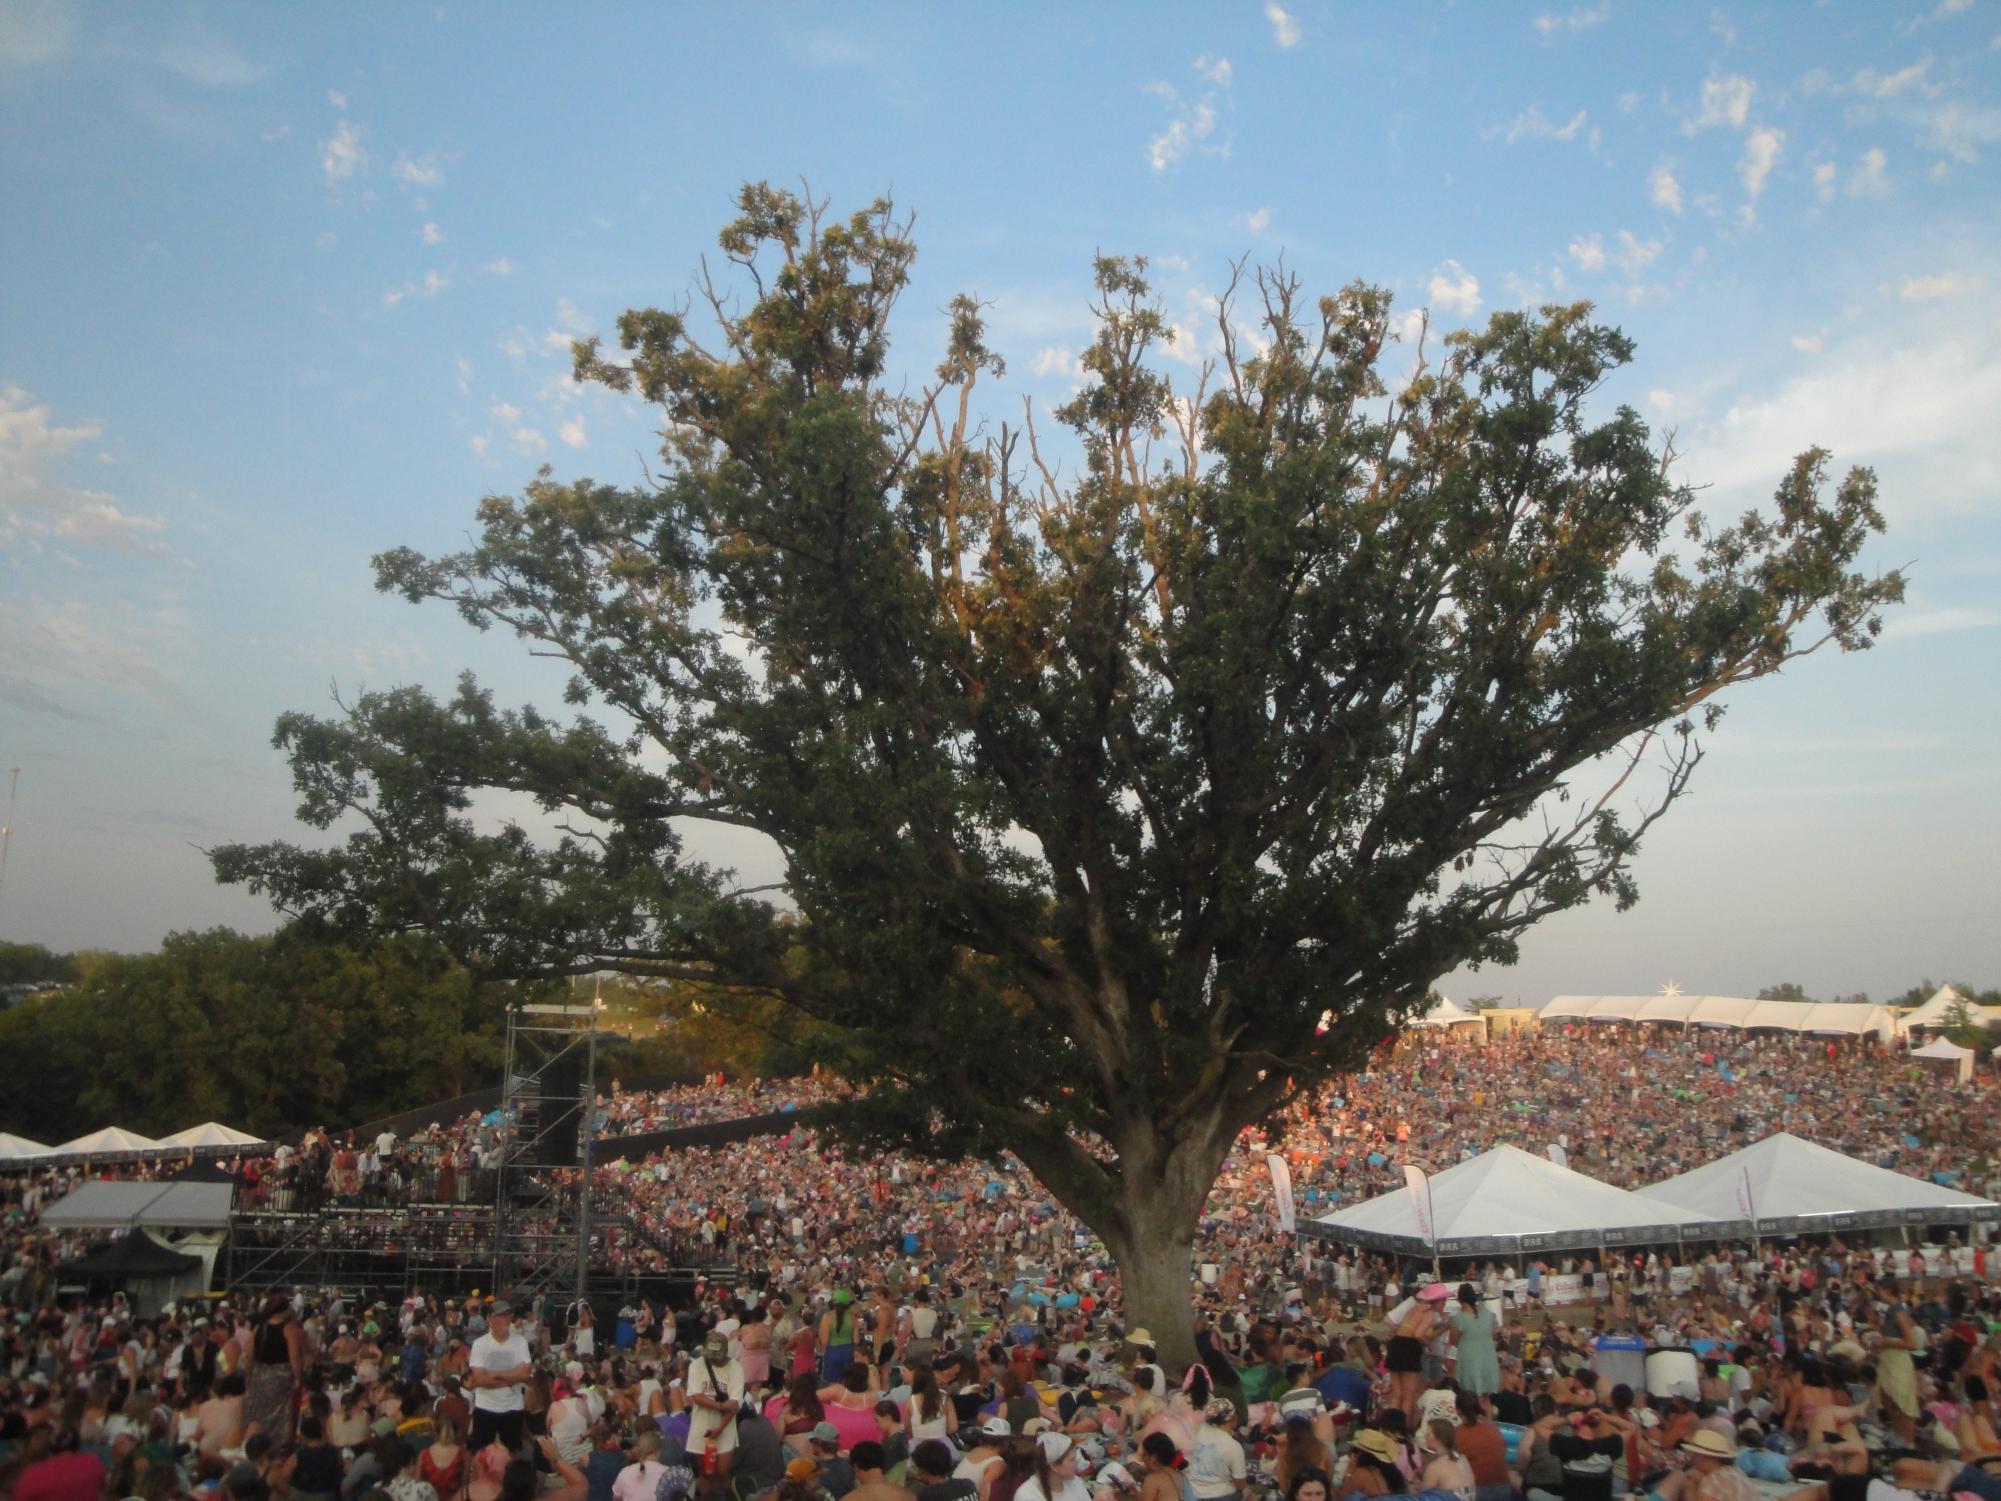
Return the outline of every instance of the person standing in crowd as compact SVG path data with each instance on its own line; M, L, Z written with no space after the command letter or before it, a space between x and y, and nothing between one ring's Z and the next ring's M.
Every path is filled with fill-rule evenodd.
M515 1328L512 1305L506 1298L498 1298L487 1312L487 1328L472 1343L465 1383L472 1391L473 1416L469 1444L476 1452L496 1437L510 1453L520 1452L525 1428L525 1387L535 1371L527 1339Z
M291 1441L292 1422L298 1396L304 1392L304 1338L289 1301L283 1295L274 1293L267 1298L253 1332L245 1368L244 1423L247 1431L264 1434L274 1446L281 1447Z
M692 1410L687 1448L702 1474L720 1487L726 1485L738 1444L737 1412L745 1394L742 1368L731 1358L728 1337L712 1331L705 1339L700 1353L690 1363L684 1388Z

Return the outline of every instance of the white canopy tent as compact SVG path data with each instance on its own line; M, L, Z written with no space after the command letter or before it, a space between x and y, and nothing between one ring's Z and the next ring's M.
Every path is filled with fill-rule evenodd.
M47 1158L51 1152L50 1148L40 1143L0 1131L0 1167L15 1164L28 1164Z
M1721 996L1657 995L1653 996L1558 996L1541 1007L1541 1021L1579 1020L1660 1023L1742 1030L1771 1029L1811 1035L1892 1037L1897 1023L1888 1007L1867 1003L1763 1001Z
M1955 1044L1941 1035L1924 1046L1911 1050L1911 1059L1951 1064L1958 1083L1971 1083L1976 1055L1975 1050Z
M1430 1181L1435 1244L1425 1242L1410 1189L1400 1189L1307 1223L1302 1229L1328 1239L1412 1255L1453 1256L1627 1244L1649 1244L1679 1241L1685 1228L1701 1229L1703 1216L1619 1189L1510 1145L1501 1145L1433 1176Z
M1485 1037L1487 1029L1485 1018L1476 1013L1466 1011L1441 995L1423 1016L1412 1019L1407 1025L1412 1027L1433 1028L1444 1028L1456 1033L1461 1031Z
M180 1151L226 1151L265 1145L262 1139L214 1121L210 1121L171 1134L161 1139L159 1146Z
M1643 1197L1706 1217L1728 1233L1820 1231L1878 1226L2001 1219L2001 1207L1964 1192L1869 1164L1781 1131L1714 1162L1640 1190Z
M122 1156L133 1156L157 1150L161 1145L158 1141L112 1125L50 1148L50 1157L58 1159Z

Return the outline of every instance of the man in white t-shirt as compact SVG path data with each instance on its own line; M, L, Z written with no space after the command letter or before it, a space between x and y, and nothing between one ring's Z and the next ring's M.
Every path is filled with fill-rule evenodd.
M729 1336L712 1331L688 1369L685 1388L692 1410L686 1452L699 1468L706 1451L713 1445L717 1463L711 1474L720 1485L726 1483L737 1442L737 1410L745 1389L742 1367L730 1356Z
M524 1425L524 1387L532 1372L532 1354L526 1338L515 1326L510 1302L497 1298L489 1311L486 1331L473 1341L464 1383L472 1392L473 1414L468 1446L476 1452L497 1434L509 1451L518 1452L522 1446Z

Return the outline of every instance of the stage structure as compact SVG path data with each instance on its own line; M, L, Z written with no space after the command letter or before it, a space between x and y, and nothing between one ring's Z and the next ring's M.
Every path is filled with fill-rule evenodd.
M498 1175L492 1285L523 1301L543 1293L552 1307L587 1294L593 1233L590 1177L599 1007L586 1004L532 1003L509 1009L502 1106L505 1141Z

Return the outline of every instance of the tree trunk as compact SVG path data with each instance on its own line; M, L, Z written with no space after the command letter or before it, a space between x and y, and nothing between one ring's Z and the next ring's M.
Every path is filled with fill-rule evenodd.
M1161 1365L1176 1376L1196 1360L1191 1290L1194 1233L1208 1185L1192 1191L1138 1182L1129 1176L1122 1181L1122 1214L1130 1233L1115 1229L1104 1237L1119 1266L1123 1320L1126 1330L1143 1329L1151 1334Z

